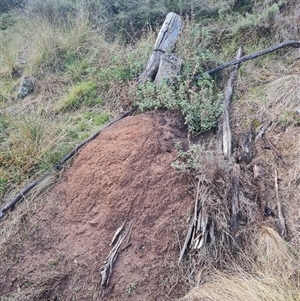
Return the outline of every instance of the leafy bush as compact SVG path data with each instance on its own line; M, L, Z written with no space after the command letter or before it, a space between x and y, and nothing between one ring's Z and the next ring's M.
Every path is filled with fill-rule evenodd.
M163 108L170 109L178 109L185 117L185 121L188 126L190 131L196 133L208 130L215 125L218 117L222 110L220 103L220 94L217 90L214 81L208 76L203 75L196 83L193 83L191 78L178 77L178 86L169 86L164 83L156 87L153 83L148 82L137 90L137 96L138 100L136 103L141 111Z

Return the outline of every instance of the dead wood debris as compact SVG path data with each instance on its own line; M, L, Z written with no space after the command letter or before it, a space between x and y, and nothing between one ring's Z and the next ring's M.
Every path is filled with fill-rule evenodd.
M240 63L274 51L284 47L300 47L300 42L294 41L289 41L268 48L259 52L241 57L241 48L239 49L236 59L206 72L212 74L230 66L235 66L232 71L225 90L224 106L225 108L224 112L220 117L218 121L218 149L222 151L225 159L234 158L237 163L234 166L231 177L231 215L229 224L230 234L234 243L233 250L238 250L241 246L241 240L239 228L239 220L240 208L243 196L242 192L243 188L241 164L248 164L252 161L254 156L253 149L253 144L262 138L268 146L274 153L277 159L286 167L281 154L267 137L265 137L265 133L272 124L272 121L267 121L261 126L256 136L252 128L247 134L242 133L237 136L237 143L235 152L232 155L232 137L230 123L229 109L233 91L233 83ZM179 262L181 262L188 248L197 249L201 249L205 244L209 235L213 236L214 232L213 223L209 222L209 214L202 199L205 198L204 188L200 188L200 180L198 184L193 216L189 224L184 244L181 250L179 258ZM266 200L266 189L264 181L264 169L260 164L252 163L253 169L253 178L254 184L259 190L252 194L252 198L258 199L260 208L265 211L261 216L261 222L264 215L269 216L276 217ZM278 190L277 171L275 171L275 184L278 218L276 222L282 237L286 239L286 230L280 202ZM201 75L196 77L198 79Z
M239 203L239 196L240 170L240 166L237 164L235 164L232 174L232 178L231 197L231 210L230 229L231 235L233 239L234 243L234 248L232 249L236 249L240 247L241 243L240 238L238 234L238 223Z
M205 205L205 201L207 198L209 191L208 187L205 191L201 191L201 183L200 178L198 181L197 190L194 209L194 213L189 225L184 244L181 250L179 258L179 263L181 262L188 248L191 248L195 250L200 250L203 246L204 248L209 236L212 240L214 237L214 227L212 223L209 223L209 216Z
M266 123L261 126L259 131L255 138L255 142L262 138L269 127L271 126L272 122L273 121L267 121Z
M230 123L229 110L232 98L233 92L233 83L236 78L239 66L238 63L237 65L233 67L232 71L226 86L224 101L224 108L225 106L224 112L219 120L219 126L222 126L223 142L222 141L223 151L224 157L228 159L232 156L232 136L231 132ZM242 48L240 47L237 52L236 59L240 58L242 54ZM221 119L222 121L222 125L221 124Z
M101 281L101 285L103 286L107 286L112 275L113 264L114 264L117 258L119 251L121 245L130 232L132 226L133 220L131 220L126 230L122 233L121 233L126 223L126 221L117 229L113 237L112 241L110 245L112 245L116 240L118 236L118 239L116 243L105 260L104 265L101 269L101 277L102 277Z
M277 206L278 218L276 222L277 226L278 226L279 232L282 237L282 238L286 239L287 235L284 218L283 217L282 209L281 204L279 197L278 178L278 173L276 168L275 167L274 173L275 191L276 200Z

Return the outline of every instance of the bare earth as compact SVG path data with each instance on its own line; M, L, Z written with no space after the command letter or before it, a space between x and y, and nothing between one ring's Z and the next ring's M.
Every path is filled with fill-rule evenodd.
M183 282L184 278L179 276L177 264L180 248L178 238L182 241L182 236L186 229L187 211L193 200L193 196L188 190L189 179L180 178L171 167L171 163L176 158L175 141L186 142L186 129L181 119L175 113L165 112L150 112L121 120L103 132L80 152L69 169L65 171L63 177L44 198L37 213L27 218L29 226L17 256L12 254L1 260L0 274L5 276L0 279L0 295L7 296L18 290L27 290L30 298L34 299L34 289L44 288L40 300L170 300L183 296L188 289ZM130 234L123 244L113 269L113 274L107 287L101 287L101 268L111 249L110 242L116 230L126 220L128 224L133 220ZM51 288L45 289L48 284Z

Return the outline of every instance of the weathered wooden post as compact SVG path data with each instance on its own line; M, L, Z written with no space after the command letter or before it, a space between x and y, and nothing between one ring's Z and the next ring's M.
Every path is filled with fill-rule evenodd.
M182 62L175 54L171 54L175 49L179 34L182 29L182 20L180 16L172 12L169 12L161 28L156 41L153 52L150 56L145 69L140 75L138 79L138 83L145 83L148 79L152 79L157 83L165 78L169 79L179 74ZM176 73L176 75L171 75L173 69ZM158 73L159 73L158 79L156 79ZM160 68L162 70L157 72Z

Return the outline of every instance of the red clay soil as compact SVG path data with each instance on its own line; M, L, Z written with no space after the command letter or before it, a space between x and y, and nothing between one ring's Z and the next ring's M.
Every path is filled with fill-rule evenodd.
M51 289L43 294L40 300L130 300L134 301L151 300L171 300L183 296L187 288L183 278L179 274L180 269L177 264L180 250L178 239L186 230L186 215L193 198L188 191L188 180L179 177L171 167L171 163L176 158L175 141L186 142L186 129L182 120L175 113L165 112L149 112L121 120L104 131L81 151L63 177L47 195L40 210L30 218L27 224L31 229L28 236L25 240L17 261L0 281L0 292L6 296L17 291L26 291L50 283ZM113 274L106 288L101 286L101 268L111 249L110 243L115 232L124 221L128 222L133 220L130 236L122 245L117 259L113 267Z

